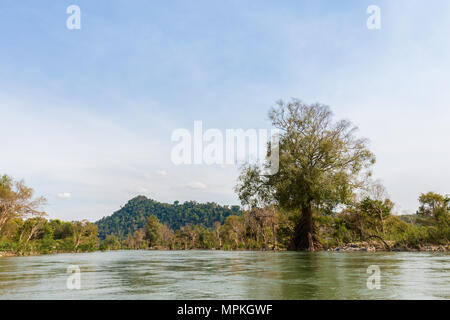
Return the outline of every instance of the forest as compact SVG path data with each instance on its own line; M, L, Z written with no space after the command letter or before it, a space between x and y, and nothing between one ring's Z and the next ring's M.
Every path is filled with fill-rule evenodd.
M142 196L132 199L120 210L108 218L120 216L116 220L104 218L95 224L85 221L64 222L56 219L47 221L45 212L38 211L36 206L42 204L42 199L31 199L32 190L24 185L22 181L16 182L5 175L1 177L0 192L2 199L0 226L0 251L9 255L21 255L72 252L87 252L99 250L154 249L180 250L201 249L230 250L289 250L296 225L301 217L301 212L279 210L275 206L241 211L238 207L228 208L209 203L201 204L190 202L185 203L186 207L196 208L202 213L200 217L209 223L195 223L185 215L186 224L181 225L176 208L160 214L164 220L158 218L154 211L144 211L145 203L157 203ZM419 195L420 206L415 214L398 216L392 214L393 203L387 198L366 197L356 201L341 212L329 214L314 211L313 221L318 230L318 236L324 250L352 243L363 245L364 241L386 242L390 249L411 250L418 250L427 245L448 247L450 236L450 198L436 193L430 192ZM16 214L7 215L6 198L15 202ZM108 227L107 221L115 222L114 226L109 229L102 225L105 237L99 237L100 222ZM162 207L183 206L176 203L172 205L157 204ZM140 208L141 215L136 215L132 208ZM136 218L143 222L142 226L136 222ZM381 185L376 188L379 197ZM114 228L115 233L107 233Z
M443 250L448 249L450 235L449 212L449 198L432 192L420 195L420 207L415 215L396 216L391 213L393 203L388 199L382 201L366 197L341 213L334 215L315 214L313 220L318 229L318 237L324 250L333 248L351 243L370 247L370 242L376 241L383 246L385 250L420 250L424 247L431 245L439 246ZM242 211L242 215L234 215L228 216L223 224L217 221L212 228L208 228L203 225L187 225L175 230L164 224L154 214L148 217L144 228L138 229L133 233L129 233L126 238L119 238L114 235L107 235L100 245L102 250L127 249L161 249L178 250L201 249L230 250L286 250L290 249L292 238L295 232L295 226L301 217L297 212L281 212L274 207Z
M357 136L357 129L347 120L334 121L330 107L319 104L308 105L294 99L287 103L281 101L268 112L273 126L280 130L278 171L270 175L265 174L263 169L271 166L270 160L260 166L243 165L235 189L242 206L222 206L215 203L200 204L194 201L181 203L166 204L141 196L133 198L118 211L96 222L47 220L47 214L41 210L47 200L34 196L33 189L7 175L0 177L0 252L7 255L18 255L65 252L84 252L96 250L149 249L185 250L194 249L237 250L304 250L308 251L331 250L347 246L373 250L424 250L431 245L437 250L449 251L450 227L450 196L429 191L417 195L419 205L414 215L398 215L394 213L395 204L380 181L372 179L372 167L376 160L375 155L368 149L368 140ZM266 159L275 159L269 154L275 150L268 143Z
M125 206L111 215L96 222L98 229L100 239L104 239L108 235L114 235L120 238L124 238L145 226L147 219L150 215L155 215L162 223L167 225L171 229L177 230L186 225L201 225L207 228L212 228L216 222L223 223L228 216L233 215L240 215L240 206L221 206L215 203L200 204L193 201L185 202L181 204L177 201L172 204L161 203L143 196L137 196L129 201Z

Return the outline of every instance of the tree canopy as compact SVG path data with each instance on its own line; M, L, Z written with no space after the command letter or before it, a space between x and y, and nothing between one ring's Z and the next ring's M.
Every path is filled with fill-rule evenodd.
M450 197L439 194L432 192L422 193L419 198L420 207L417 213L422 216L430 216L435 217L446 214L450 211Z
M46 213L38 209L47 201L43 197L33 198L34 192L32 188L26 186L23 180L19 181L15 181L7 175L0 176L0 232L4 226L11 218L21 218L31 216L42 216Z
M296 232L292 241L291 249L306 249L311 250L320 245L314 229L312 217L313 206L317 208L333 208L339 204L346 203L350 200L355 188L361 187L363 183L370 174L370 167L375 161L375 156L368 149L366 139L356 137L356 129L348 120L333 121L332 113L329 107L321 104L313 104L309 105L295 99L287 103L280 101L277 107L272 109L268 114L273 126L280 130L279 143L279 171L272 175L262 175L262 167L254 166L244 167L239 179L236 189L243 204L251 206L260 203L273 203L284 209L297 209L302 211L301 218L296 228Z
M156 216L162 224L167 224L172 230L178 230L182 227L189 224L194 225L203 225L208 228L212 228L215 222L223 223L228 216L241 214L239 206L222 206L215 203L206 203L202 204L194 201L185 202L181 204L177 201L173 204L161 203L143 196L139 196L132 199L123 207L109 216L103 218L96 222L99 230L99 237L104 240L107 235L114 235L123 240L129 235L140 229L144 229L147 222L147 218L152 215Z

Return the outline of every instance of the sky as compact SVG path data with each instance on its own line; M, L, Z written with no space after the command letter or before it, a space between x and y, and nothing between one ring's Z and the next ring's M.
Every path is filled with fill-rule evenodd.
M233 190L239 172L238 167L229 165L175 165L171 160L172 132L180 127L193 131L194 120L202 121L205 129L270 128L267 112L279 99L297 98L307 103L319 102L330 106L336 119L347 119L360 128L358 134L370 140L370 149L378 156L373 175L383 183L396 206L396 213L413 213L417 209L419 193L430 191L449 194L450 168L449 128L450 112L450 4L447 0L347 1L273 1L251 0L142 1L80 0L63 1L1 0L0 5L0 172L23 180L49 201L46 210L51 218L94 221L117 210L133 197L141 194L161 202L196 200L200 202L212 201L222 204L240 204ZM81 9L81 29L67 29L67 7L74 4ZM366 26L368 5L377 5L380 9L381 29L370 30Z

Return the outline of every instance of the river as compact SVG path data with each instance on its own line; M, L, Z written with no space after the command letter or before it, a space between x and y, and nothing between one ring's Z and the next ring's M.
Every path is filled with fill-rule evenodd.
M375 253L353 252L235 252L213 251L113 251L103 252L0 258L0 299L450 299L450 253L405 252L379 252ZM80 274L68 273L69 266L73 270L80 270Z

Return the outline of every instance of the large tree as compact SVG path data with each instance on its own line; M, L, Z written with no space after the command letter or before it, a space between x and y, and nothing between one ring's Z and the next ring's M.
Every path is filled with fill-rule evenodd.
M375 161L374 154L367 149L367 140L354 136L357 129L347 120L333 121L332 113L327 105L315 104L309 105L295 99L287 103L279 101L277 107L270 110L269 115L272 125L280 130L278 147L279 157L279 170L271 175L264 175L262 167L254 165L244 167L239 179L236 189L242 203L250 207L271 204L275 204L284 209L301 211L301 215L296 225L290 246L290 250L316 250L322 248L313 223L313 209L329 212L338 205L348 202L356 188L360 187L370 173L370 167ZM268 153L274 152L269 145ZM263 166L269 167L271 163L267 163Z
M151 215L147 218L147 222L145 228L145 239L149 241L150 248L156 245L160 242L162 235L162 227L163 227L156 215Z
M450 211L450 197L439 194L432 192L422 193L419 198L420 207L416 214L423 216L428 216L437 217L441 215L444 215Z
M0 233L4 225L10 220L14 218L23 218L33 216L42 216L46 214L38 209L47 201L43 197L33 198L34 190L26 186L23 181L14 181L11 177L4 175L0 177Z

